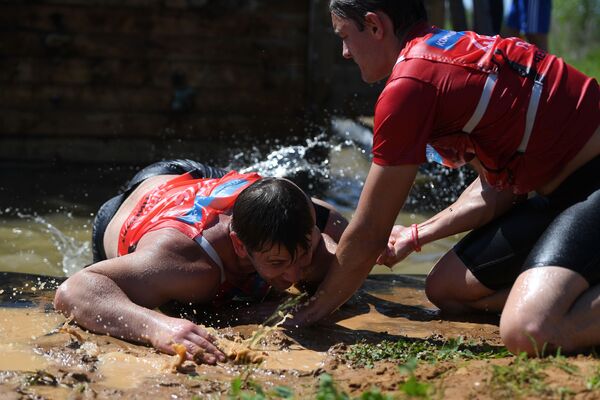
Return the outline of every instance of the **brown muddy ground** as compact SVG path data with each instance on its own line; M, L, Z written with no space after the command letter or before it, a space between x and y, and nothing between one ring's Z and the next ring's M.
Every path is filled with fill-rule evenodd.
M252 382L258 383L270 398L277 398L272 392L276 386L285 386L293 390L295 398L314 398L319 388L319 378L324 372L331 375L338 390L354 398L373 387L400 399L408 396L402 386L410 377L398 369L398 361L378 361L371 367L358 367L347 361L346 354L350 346L358 342L378 343L384 340L393 341L409 338L437 342L462 336L464 341L499 346L497 318L472 316L469 321L443 320L424 296L422 279L396 275L372 276L353 298L326 322L314 327L289 332L271 331L253 349L265 359L261 365L237 365L230 362L216 366L197 365L187 361L177 373L170 370L176 357L160 354L150 348L87 332L73 326L73 334L58 331L66 320L52 310L51 301L56 282L25 275L2 274L0 289L0 399L151 399L228 398L234 380L240 377L247 392L252 393ZM426 397L444 399L488 399L521 397L528 398L600 398L600 391L586 388L594 385L594 377L599 375L600 362L592 356L577 356L549 363L544 369L528 369L515 357L507 356L499 359L455 359L450 361L420 362L414 372L414 379L430 385ZM274 302L255 306L241 306L207 314L190 309L185 311L207 325L217 328L223 344L248 339L274 307ZM500 382L494 367L510 366L513 371L525 371L521 380L510 390ZM541 375L540 382L533 380L532 375Z

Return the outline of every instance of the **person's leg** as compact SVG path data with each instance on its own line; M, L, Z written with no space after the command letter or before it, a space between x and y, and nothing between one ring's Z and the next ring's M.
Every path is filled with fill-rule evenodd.
M549 227L533 249L525 264L525 270L517 279L509 295L502 316L500 326L501 337L509 350L516 353L524 351L531 355L539 354L544 347L549 351L554 351L560 347L564 352L574 352L600 343L600 187L592 194L563 211Z
M473 311L495 312L500 313L504 305L508 293L508 289L492 290L481 283L465 265L453 250L452 250L445 254L429 273L426 283L426 294L429 300L443 312L451 314L458 314Z
M500 34L502 27L504 16L504 7L503 0L490 0L490 8L492 28L494 35Z
M444 29L445 23L445 0L425 0L424 3L427 11L429 22L434 25L440 28Z
M508 37L519 37L521 30L521 21L520 2L523 0L512 0L506 19L505 27L503 32L503 36Z
M430 301L444 312L455 313L477 310L493 312L501 312L509 289L521 271L521 267L531 249L553 219L555 215L549 208L548 200L538 196L516 206L504 215L488 224L469 233L449 252L437 263L429 274L426 281L426 293Z
M548 50L548 35L550 27L551 11L551 0L527 0L526 21L522 30L528 42L529 42L544 50Z
M562 353L571 353L600 343L600 283L592 286L578 273L562 267L549 266L527 270L518 277L509 295L501 317L500 328L501 338L508 349L515 354L526 352L530 355L546 355L556 351L560 346Z
M468 30L465 10L463 0L449 0L449 7L452 29L456 31L464 31Z
M492 24L490 5L490 0L480 0L473 2L473 30L478 33L484 35L494 35Z

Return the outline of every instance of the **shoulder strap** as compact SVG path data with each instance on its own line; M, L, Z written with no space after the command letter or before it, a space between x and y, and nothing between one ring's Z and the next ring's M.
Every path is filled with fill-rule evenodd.
M220 257L212 245L202 235L198 235L194 239L212 260L216 264L219 266L221 273L221 281L220 279L221 285L225 280L225 273L223 263Z

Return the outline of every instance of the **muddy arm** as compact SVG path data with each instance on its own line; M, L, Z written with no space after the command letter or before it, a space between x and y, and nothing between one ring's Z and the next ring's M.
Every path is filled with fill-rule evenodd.
M416 175L417 165L390 167L383 167L373 164L368 176L355 214L342 236L332 263L327 275L308 305L297 312L296 316L291 323L300 325L313 323L329 314L341 305L359 288L370 271L380 253L386 245L388 238L396 217L404 203Z
M222 358L222 353L212 344L210 335L202 328L188 320L170 317L152 310L170 300L187 301L199 300L202 293L212 296L214 289L218 284L220 276L207 267L206 271L196 271L183 267L176 267L178 259L163 251L146 251L142 248L131 254L95 264L75 274L64 282L57 291L54 302L55 308L68 316L73 316L76 322L87 329L127 340L149 344L166 353L173 354L172 342L184 343L188 349L188 359L201 349L207 352L205 362L215 362L215 356ZM154 247L160 250L160 242Z

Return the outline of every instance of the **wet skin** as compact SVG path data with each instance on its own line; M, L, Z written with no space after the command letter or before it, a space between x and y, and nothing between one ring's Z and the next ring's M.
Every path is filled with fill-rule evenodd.
M202 361L211 364L225 360L225 356L214 344L215 339L202 327L188 320L168 316L153 310L171 301L197 304L210 303L218 291L223 277L220 267L189 237L175 229L165 228L147 233L140 239L134 252L123 256L110 258L79 271L62 284L56 293L54 304L57 310L74 317L77 323L88 329L123 339L150 344L162 352L174 354L173 342L186 345L188 359L193 359L195 354L202 350ZM298 282L314 284L321 279L335 251L335 245L346 225L345 219L328 205L330 212L329 219L323 233L314 225L307 250L300 247L293 258L282 245L267 246L261 251L248 254L245 247L230 228L231 215L220 214L218 222L202 231L204 238L211 243L223 262L224 278L234 286L240 284L257 272L277 289L283 290ZM123 204L109 225L104 239L108 249L116 250L119 224L123 222L146 192L174 176L158 176L149 179L137 188ZM307 203L315 222L314 210L307 197ZM314 203L327 204L313 199Z
M283 291L306 278L306 275L312 262L315 251L318 247L321 240L321 234L317 227L315 226L309 239L309 246L305 249L300 246L296 249L296 253L293 257L284 245L278 244L265 246L264 250L257 252L252 252L248 254L248 258L259 275L269 283L273 287L278 290Z
M365 25L363 30L359 29L359 27L354 21L342 18L332 14L332 22L335 34L342 40L342 56L347 59L351 59L357 64L360 69L362 79L368 83L373 83L385 79L389 74L401 49L397 43L384 34L388 30L392 29L391 21L384 13L368 13L365 17ZM386 57L381 56L382 51L386 53Z

